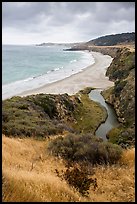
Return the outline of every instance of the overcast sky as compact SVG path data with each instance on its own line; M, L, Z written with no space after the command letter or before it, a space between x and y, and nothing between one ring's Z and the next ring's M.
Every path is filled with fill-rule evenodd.
M45 42L79 42L88 41L97 37L109 34L113 34L127 32L135 32L135 2L2 2L2 42L5 44L33 44Z

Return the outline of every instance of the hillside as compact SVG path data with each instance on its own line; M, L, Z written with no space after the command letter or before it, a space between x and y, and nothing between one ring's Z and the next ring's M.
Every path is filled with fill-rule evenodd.
M55 169L61 171L65 169L65 166L62 160L49 155L47 151L47 147L49 139L42 141L35 140L31 138L26 138L22 139L16 138L8 138L3 136L2 142L3 180L3 192L2 190L3 197L3 201L8 202L33 202L31 201L39 202L73 202L71 201L78 202L86 201L84 202L110 201L130 202L134 201L135 192L134 191L134 149L124 151L119 165L111 166L98 166L95 170L94 178L98 178L97 179L98 186L96 190L91 186L89 193L89 197L83 197L66 183L65 180L61 180L56 174Z
M91 89L86 88L84 92L83 90L76 95L70 96L67 94L58 95L48 94L41 94L23 97L13 97L2 102L2 130L3 134L23 137L25 136L30 137L30 136L37 137L47 137L45 136L60 134L64 132L73 132L77 133L84 132L88 133L89 132L94 133L97 127L105 120L106 116L106 111L101 107L93 101L89 100L88 94Z
M126 145L134 145L135 139L135 52L131 52L127 49L126 48L122 49L118 49L116 56L113 60L106 73L107 76L109 76L109 79L114 81L115 83L114 87L110 88L110 89L103 92L103 96L104 96L107 102L113 105L119 120L121 122L121 126L120 127L113 130L108 133L108 137L110 138L110 141L115 142L119 144Z
M16 97L3 101L3 131L6 135L2 135L2 198L4 202L54 202L75 202L79 201L89 202L108 201L131 202L135 200L134 181L134 148L125 150L122 150L120 146L105 142L100 138L94 136L94 132L99 123L103 121L106 117L105 111L96 103L88 99L88 94L91 89L88 88L78 93L78 95L70 97L67 94L63 95L40 94L35 96L23 97ZM86 190L89 194L85 195L78 189L74 187L80 180L80 186ZM67 173L74 169L74 173L68 177L61 177L62 173ZM80 174L78 179L78 172L77 166L83 169ZM74 184L70 185L65 178L69 178ZM88 181L92 181L89 186ZM63 128L58 126L60 123Z
M131 33L125 33L110 35L103 36L89 41L85 44L89 45L104 46L113 46L119 44L126 44L135 42L135 33L133 32Z
M110 103L114 108L118 117L118 119L121 124L119 128L116 128L109 132L108 135L109 141L122 145L124 147L134 145L135 141L135 33L121 33L123 34L110 35L101 37L90 41L84 44L75 46L67 50L86 50L98 52L101 52L102 54L109 55L114 58L111 64L107 70L106 74L109 78L111 80L115 82L114 86L108 90L106 90L102 93L108 103Z
M95 129L106 117L106 112L96 103L89 99L88 94L91 89L88 88L71 97L66 94L61 95L41 94L33 96L22 97L15 97L3 101L3 131L6 135L2 135L2 149L3 153L2 164L2 198L5 202L9 201L22 202L43 201L48 202L52 201L56 202L89 201L134 201L134 149L122 150L120 146L105 142L101 139L94 136ZM77 176L77 164L83 169L78 180L73 173L69 177L73 182L73 188L65 179L65 177L61 177L56 173L69 172L72 167ZM80 178L80 184L84 185L81 189L83 193L83 188L87 189L88 195L84 195L74 186ZM88 180L94 181L89 186ZM92 173L89 178L90 172ZM54 190L56 188L56 194Z
M75 45L68 49L64 49L68 51L86 50L98 52L102 52L100 53L105 54L109 55L114 58L116 56L116 52L120 49L123 49L124 47L128 48L131 52L134 52L135 50L135 33L134 32L130 33L124 33L112 35L108 35L97 38L84 43L80 43Z

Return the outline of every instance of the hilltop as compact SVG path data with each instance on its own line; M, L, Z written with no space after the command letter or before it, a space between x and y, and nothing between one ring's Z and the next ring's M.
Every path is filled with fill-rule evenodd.
M45 43L36 44L36 46L52 46L59 45L72 47L70 49L76 50L79 49L88 49L88 47L93 46L109 46L126 45L130 45L134 46L135 40L135 32L131 32L133 33L127 33L115 34L102 36L91 40L87 42L84 42L80 43L82 42L72 43L53 43L49 42L47 43L43 42Z
M135 33L134 32L130 33L125 33L110 35L103 36L95 39L93 39L87 42L83 43L79 43L73 46L69 49L65 49L69 51L70 50L74 51L81 50L85 50L101 52L101 53L110 55L111 56L114 58L116 56L116 52L120 49L118 48L124 48L124 47L128 48L131 52L135 50Z
M98 38L91 40L84 44L88 45L103 46L112 46L120 44L125 44L134 43L135 41L135 32L131 32L133 33L125 33L117 34L102 36Z

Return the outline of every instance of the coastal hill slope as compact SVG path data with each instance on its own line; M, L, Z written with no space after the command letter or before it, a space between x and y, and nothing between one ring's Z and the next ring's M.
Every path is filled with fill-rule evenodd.
M107 102L113 105L119 120L121 123L121 127L113 129L112 130L108 135L109 138L110 136L110 140L114 142L119 144L122 143L126 145L133 145L135 142L135 52L130 52L128 48L118 49L116 56L113 60L106 73L110 80L114 81L114 87L104 91L103 94Z
M104 91L103 94L107 102L111 104L114 108L121 124L119 128L112 129L108 135L110 141L115 143L125 145L123 146L130 145L134 145L135 141L135 33L134 32L130 33L124 33L120 34L103 36L99 38L91 40L86 43L82 45L75 46L68 50L87 50L91 51L100 52L106 55L110 55L113 59L110 65L107 70L106 75L110 80L114 82L114 87Z
M65 49L69 51L70 50L74 51L81 50L87 50L91 51L100 52L103 54L105 54L109 55L114 58L116 56L116 52L120 49L118 48L124 48L124 47L128 48L131 52L134 52L135 50L135 33L134 32L130 33L125 33L110 35L103 36L95 39L93 39L89 41L84 43L80 43L73 46L69 49Z
M126 33L116 34L103 36L89 41L86 43L84 44L89 45L104 46L111 46L115 45L122 44L134 43L135 41L135 33L133 32L131 33Z
M106 117L106 111L101 107L94 102L90 100L87 93L89 93L91 89L88 88L80 92L76 95L70 96L67 94L62 94L57 95L51 94L42 94L32 95L24 97L15 96L10 99L4 100L2 103L3 108L2 113L2 123L3 121L2 130L3 134L7 136L11 135L15 137L26 137L24 136L31 137L44 138L50 135L54 135L61 134L65 131L72 133L82 133L80 132L86 133L91 132L89 133L94 133L96 129L101 123L105 121Z
M26 138L22 139L5 137L3 134L2 157L3 165L2 192L3 198L3 202L59 202L89 202L93 201L95 202L104 201L112 202L117 201L124 202L133 202L135 194L134 187L134 158L135 150L133 149L124 151L121 159L120 164L113 166L98 166L93 177L97 178L98 187L95 191L92 185L89 191L89 197L84 197L73 188L70 187L65 181L60 179L56 174L55 169L58 169L58 171L64 171L66 168L62 160L54 157L48 154L47 150L47 146L49 142L49 139L42 141L31 138Z
M87 42L68 43L44 43L36 44L36 46L52 46L59 45L72 47L69 49L84 49L85 47L92 46L110 46L119 45L123 45L127 44L125 45L131 44L133 45L135 41L135 32L130 32L132 33L124 33L108 35L102 36L95 39L93 39Z
M47 202L75 202L80 201L91 202L106 201L111 202L115 201L120 202L131 202L135 201L134 179L135 171L134 165L135 151L134 145L135 141L135 60L134 40L127 43L127 38L123 43L123 45L119 44L108 46L87 45L79 47L72 47L72 50L83 50L96 51L110 55L114 58L108 68L106 73L110 80L114 81L114 86L103 91L103 95L107 102L113 106L116 112L120 126L111 130L108 134L109 141L104 141L94 135L96 129L106 118L106 111L97 103L89 99L88 94L91 90L89 87L72 96L65 94L54 95L52 94L41 94L22 97L17 96L3 101L2 108L2 165L3 169L2 176L2 198L4 202L33 202ZM79 169L74 165L80 165L86 169L87 175L84 174L84 178L80 184L84 184L89 193L87 197L82 195L75 186L85 172L82 172L78 180L76 175ZM72 187L64 178L62 179L58 173L63 172L67 172L71 173L69 169L74 169L76 174L66 174L73 183ZM89 167L85 161L90 163L90 170L94 170L93 175L87 180ZM96 181L97 182L88 186L88 181ZM85 183L85 177L87 182Z

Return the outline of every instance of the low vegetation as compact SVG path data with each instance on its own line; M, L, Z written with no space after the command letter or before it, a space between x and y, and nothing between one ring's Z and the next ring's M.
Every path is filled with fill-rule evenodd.
M111 81L112 80L116 81L117 79L119 80L123 79L122 80L127 78L130 73L131 70L132 72L135 68L135 52L130 52L128 48L123 48L125 49L119 49L116 54L116 56L113 60L111 64L108 68L106 73L107 77L108 75Z
M135 33L133 32L131 33L124 33L112 35L108 35L97 38L86 43L88 45L104 46L111 46L124 43L128 44L129 43L135 42Z
M120 160L122 153L122 148L119 146L111 143L105 142L104 143L102 139L95 136L89 134L87 135L76 135L72 134L64 137L60 136L50 142L49 143L48 147L48 151L53 155L59 158L63 158L65 161L67 168L66 170L61 172L61 175L57 169L56 170L57 175L63 179L65 179L69 185L73 187L77 190L79 191L82 196L87 196L89 193L90 186L93 185L95 190L97 186L97 178L93 178L90 176L94 174L93 166L98 165L110 165L115 164Z
M121 126L112 129L107 133L107 137L109 141L110 142L116 144L117 144L123 148L128 148L134 146L135 142L134 133L135 135L134 129L129 127L128 129L127 127L123 125L119 125Z
M68 162L72 163L73 162L79 162L86 161L93 165L98 164L115 164L120 158L122 151L122 149L117 145L107 142L103 142L103 140L102 139L95 136L89 134L87 135L77 135L71 134L64 137L61 136L55 139L49 143L48 150L54 155L58 157L62 157L64 159Z
M75 119L76 119L72 126L76 131L76 133L94 133L99 125L106 120L107 116L107 114L106 109L90 99L87 93L89 93L89 90L85 90L87 91L83 93L83 91L78 93L78 97L80 97L80 101L83 103L79 103L77 107L74 111Z
M114 86L107 90L103 91L103 95L106 101L111 104L114 108L118 117L119 122L121 123L119 127L112 129L107 135L109 141L120 145L125 148L130 146L134 146L135 142L135 52L132 52L127 49L120 49L117 53L116 57L113 60L110 66L107 71L107 74L111 80L114 80Z
M54 138L42 140L42 141L31 138L11 138L3 136L2 139L2 173L3 177L2 182L2 201L5 202L102 202L135 202L135 189L134 180L135 170L134 166L135 158L135 150L134 148L122 151L121 157L117 164L111 165L98 165L95 167L91 166L91 167L83 163L83 166L86 170L86 175L82 176L82 170L78 163L68 169L64 160L60 159L48 154L47 148L51 139L54 140ZM84 177L91 179L90 188L87 181L87 187L85 184L85 195L84 192L84 187L83 190L83 196L78 188L79 184L75 181L79 181L76 179L74 179L76 187L72 187L69 182L73 182L73 180L78 172L80 172L79 174L82 182ZM64 175L68 179L62 178L57 175L56 168L60 175ZM72 180L70 181L71 176Z
M2 132L8 136L25 137L23 136L42 138L46 137L50 135L63 134L64 131L73 132L94 132L98 125L105 120L106 116L106 112L97 104L89 99L88 94L91 89L88 88L79 93L77 96L70 96L67 94L58 95L46 94L41 94L24 97L13 97L2 102Z

